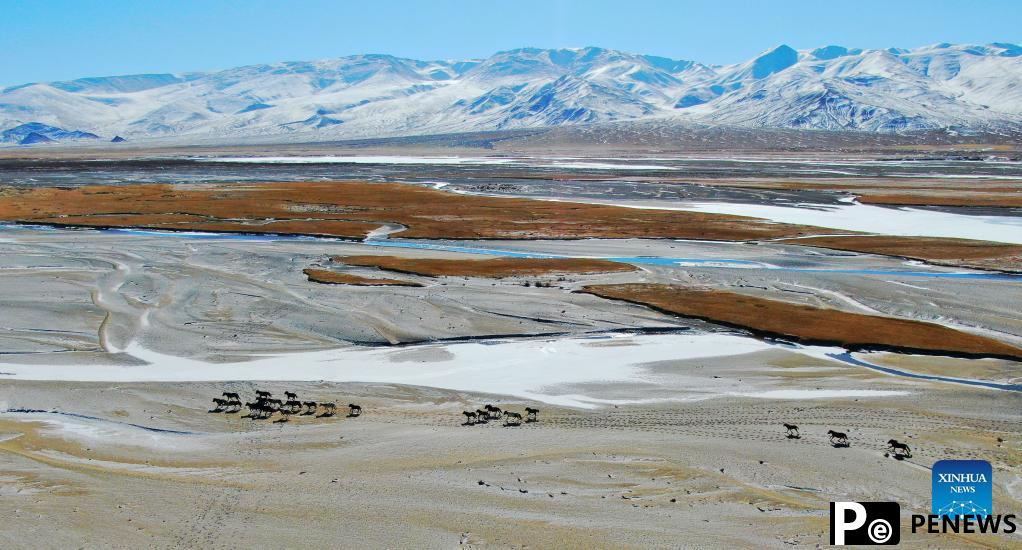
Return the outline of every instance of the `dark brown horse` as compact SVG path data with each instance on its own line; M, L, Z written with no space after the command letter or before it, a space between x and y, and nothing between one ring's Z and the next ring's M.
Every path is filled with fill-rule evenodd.
M786 430L786 436L789 438L800 438L800 435L798 426L793 424L783 423L783 425Z
M534 422L538 421L538 415L539 409L530 407L525 407L526 415L526 422Z
M851 445L850 444L847 434L842 432L838 432L833 430L828 430L827 434L830 437L830 441L835 447L842 446L846 447Z
M888 448L897 456L903 456L911 458L911 451L910 447L906 444L900 442L895 439L890 439L888 442Z
M258 401L254 402L244 403L250 412L245 417L255 419L265 419L272 415L275 411L263 401Z
M520 413L509 411L505 411L504 416L505 422L505 426L517 426L521 424L523 419L522 415Z
M362 413L362 409L359 405L355 404L348 404L349 412L348 417L359 417Z
M498 407L488 404L484 406L484 410L488 412L488 419L493 420L497 420L501 418L504 412Z
M472 425L476 423L478 416L476 412L472 411L463 411L463 415L466 417L466 421L463 425Z

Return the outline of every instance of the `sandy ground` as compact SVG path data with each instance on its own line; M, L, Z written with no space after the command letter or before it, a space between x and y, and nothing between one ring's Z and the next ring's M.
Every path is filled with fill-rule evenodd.
M1007 547L1022 545L1021 537L912 535L908 529L908 513L928 513L931 463L944 457L988 459L994 465L995 510L1017 512L1022 492L1022 425L1018 420L1019 397L1001 392L896 378L777 350L732 358L645 364L650 375L689 377L694 387L719 389L715 392L675 392L676 401L585 410L540 405L539 421L514 428L499 425L462 426L462 410L490 403L519 412L532 403L501 397L387 384L268 383L140 384L13 382L0 385L0 399L8 409L35 408L82 415L0 412L0 514L9 519L0 530L0 546L7 548L72 547L402 547L435 548L471 547L558 548L701 546L713 548L815 546L827 543L829 500L898 500L903 508L902 542L909 547ZM276 393L291 388L302 398L360 403L366 412L359 418L294 418L285 424L206 412L210 398L228 389L250 398L257 386ZM823 389L862 390L868 397L782 399L725 395L738 387L749 393ZM892 437L909 442L914 456L904 461L886 457L883 442ZM851 448L831 448L824 433L832 427L850 433ZM800 425L803 438L786 439L781 421ZM594 391L617 392L611 385Z

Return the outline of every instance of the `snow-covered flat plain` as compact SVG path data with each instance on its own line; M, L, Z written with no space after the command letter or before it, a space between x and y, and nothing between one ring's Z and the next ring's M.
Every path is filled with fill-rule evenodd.
M246 380L273 381L311 381L393 383L472 392L515 396L560 405L583 408L638 402L634 399L606 399L578 392L586 384L622 383L660 385L659 377L648 372L642 365L663 361L734 356L777 348L776 346L751 338L728 334L675 334L671 335L630 335L598 338L570 337L551 339L502 340L395 348L351 348L260 357L244 362L213 363L156 353L133 343L123 351L148 363L142 366L106 365L77 366L1 364L6 379L122 382L176 382ZM729 393L709 391L688 398L708 398ZM826 357L826 352L844 350L814 349L815 356ZM822 393L819 397L833 397L832 393ZM771 397L769 393L755 397Z
M892 208L858 204L826 205L808 204L797 207L722 202L703 202L660 204L641 204L616 202L616 206L645 209L661 209L725 214L767 219L775 222L808 225L827 228L897 236L919 236L972 239L1017 244L1022 244L1022 217L966 215L910 208Z
M772 221L897 236L922 236L973 239L1007 243L1022 244L1022 218L1006 216L975 216L909 208L890 208L859 204L839 205L806 205L800 208L783 206L704 202L687 205L684 209L696 211L766 218Z

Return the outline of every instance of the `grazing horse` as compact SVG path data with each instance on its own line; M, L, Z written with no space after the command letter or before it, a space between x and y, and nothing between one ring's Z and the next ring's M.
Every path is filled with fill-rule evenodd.
M800 438L799 429L797 425L782 423L787 432L786 435L789 438Z
M318 416L320 417L333 417L336 413L336 404L332 402L326 403L320 403L323 408L324 412Z
M847 434L842 432L838 432L833 430L828 430L827 434L830 438L830 442L835 446L848 446L850 445Z
M477 413L473 411L463 411L462 415L463 414L466 418L465 425L471 425L476 423L477 419Z
M313 401L304 401L303 406L307 409L301 414L306 415L312 415L317 412L318 406L317 402Z
M297 400L297 394L293 392L287 391L284 392L285 398L289 400Z
M505 426L516 426L521 424L523 419L522 415L520 413L508 411L505 411L504 415L505 421Z
M488 419L495 420L500 419L503 415L503 411L498 407L488 404L484 406L484 410L488 412Z
M888 440L888 447L896 456L900 456L911 457L911 450L907 444L899 442L895 439Z
M539 409L536 408L526 407L525 412L526 410L526 422L534 422L538 421L538 415Z
M360 405L354 404L349 404L349 417L359 417L362 413L362 409Z

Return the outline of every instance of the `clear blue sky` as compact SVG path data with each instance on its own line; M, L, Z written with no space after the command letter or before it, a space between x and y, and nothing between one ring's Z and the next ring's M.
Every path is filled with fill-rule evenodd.
M782 42L799 49L831 44L868 48L896 46L911 47L941 42L961 43L1022 42L1022 0L845 1L688 1L598 0L410 1L246 0L242 1L0 0L0 83L7 84L132 73L206 70L286 60L311 60L361 53L385 53L422 59L482 58L496 51L525 46L548 47L599 46L718 64L735 63Z

